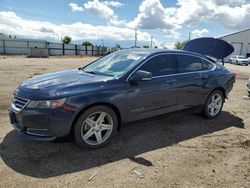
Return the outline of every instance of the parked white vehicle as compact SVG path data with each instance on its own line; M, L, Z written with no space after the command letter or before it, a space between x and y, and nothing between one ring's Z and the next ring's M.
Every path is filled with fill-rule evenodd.
M230 63L241 65L246 65L246 67L249 63L249 60L243 56L238 55L234 55L230 57L229 62Z

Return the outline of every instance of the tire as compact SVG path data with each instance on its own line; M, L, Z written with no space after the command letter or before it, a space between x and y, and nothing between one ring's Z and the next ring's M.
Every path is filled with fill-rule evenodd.
M118 120L115 112L110 108L106 106L95 106L88 109L82 114L81 114L76 123L74 127L74 135L75 143L79 145L80 147L90 149L96 149L104 146L110 143L116 134L118 125Z
M209 95L204 106L203 113L206 118L211 119L215 118L220 115L221 111L222 110L225 99L224 95L221 90L216 90L209 94ZM217 103L215 101L216 99L219 100ZM216 98L217 97L219 98Z

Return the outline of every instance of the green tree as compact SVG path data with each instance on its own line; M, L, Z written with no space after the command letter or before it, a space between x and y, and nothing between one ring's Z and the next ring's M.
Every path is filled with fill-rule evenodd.
M116 43L115 47L116 49L120 49L121 48L120 44Z
M149 46L148 45L144 45L143 48L149 48Z
M64 44L69 44L71 42L72 38L68 36L64 36L63 41Z
M180 50L184 48L185 42L186 41L180 42L182 41L179 41L175 43L175 47L176 49L180 49Z
M84 46L93 46L93 44L91 42L87 41L86 41L81 44Z

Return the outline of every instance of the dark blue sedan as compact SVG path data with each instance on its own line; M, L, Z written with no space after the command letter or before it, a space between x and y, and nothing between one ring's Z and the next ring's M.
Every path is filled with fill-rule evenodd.
M131 122L172 112L190 109L198 109L208 118L214 118L218 116L222 110L223 104L233 86L236 76L208 56L209 55L219 59L231 54L231 47L223 43L218 50L221 41L215 41L208 39L209 43L204 48L200 47L195 50L196 42L188 43L183 51L150 49L145 50L139 49L122 50L103 57L82 68L71 70L47 74L32 78L22 83L14 93L13 102L9 109L9 114L11 123L21 136L30 139L48 141L68 135L73 135L76 143L82 147L97 148L109 143L115 135L118 128L124 123ZM217 44L217 47L212 50L209 46ZM230 49L223 48L223 45Z

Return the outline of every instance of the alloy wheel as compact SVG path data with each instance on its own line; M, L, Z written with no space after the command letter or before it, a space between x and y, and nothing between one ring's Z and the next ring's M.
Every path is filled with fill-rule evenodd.
M208 111L209 115L213 117L217 115L220 111L223 103L223 100L220 94L218 93L214 93L211 97L211 98L208 104Z
M83 141L90 145L99 145L105 142L110 136L112 132L114 124L113 125L113 121L111 117L108 113L103 111L101 111L93 113L86 118L81 127L81 136L83 140Z

